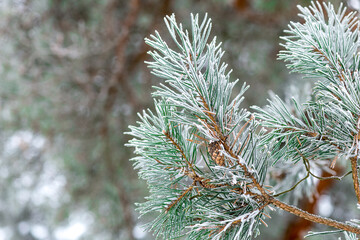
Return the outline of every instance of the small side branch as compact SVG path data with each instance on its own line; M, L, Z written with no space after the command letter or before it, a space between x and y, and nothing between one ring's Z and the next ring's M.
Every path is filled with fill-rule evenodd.
M191 186L187 189L175 200L166 208L166 213L175 205L191 190L193 189L193 186Z
M292 191L302 182L307 179L310 175L309 171L308 173L307 171L307 175L296 183L294 186L287 190L274 195L272 196L276 197L280 196L284 194Z
M358 203L359 205L360 203L360 192L359 179L357 167L357 156L350 158L351 162L352 174L354 189L357 197Z
M250 119L244 124L237 134L237 135L233 141L233 143L230 148L230 149L234 149L233 148L235 145L237 141L241 135L241 134L249 123L250 121L254 119L254 115L251 115Z
M194 174L196 174L192 166L192 165L187 158L184 152L181 148L170 135L169 133L164 130L163 129L163 133L167 138L167 139L171 141L171 142L178 150L179 151L186 162L190 170L192 170Z

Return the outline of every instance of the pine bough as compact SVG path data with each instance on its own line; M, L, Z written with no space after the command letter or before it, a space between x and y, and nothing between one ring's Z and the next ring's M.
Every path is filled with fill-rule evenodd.
M321 4L316 2L307 8L299 7L303 23L290 23L284 45L285 50L280 52L279 58L285 61L292 70L316 78L311 101L300 103L294 99L289 104L275 96L265 108L253 107L254 113L242 108L243 94L249 87L244 83L240 93L233 97L233 89L237 81L231 82L227 65L220 61L224 53L215 38L209 42L211 22L207 16L200 22L198 15L191 16L191 33L176 22L174 14L166 17L165 21L173 42L170 48L157 31L145 42L155 50L148 52L155 61L147 63L155 76L165 79L165 83L158 86L153 94L156 111L148 110L139 115L138 126L130 126L132 138L128 145L134 147L137 155L133 160L141 178L147 181L151 193L145 203L138 204L141 214L157 213L157 218L147 226L158 238L169 239L185 237L189 239L253 239L259 234L259 224L265 224L270 210L278 208L314 222L330 226L330 232L312 233L308 236L343 231L347 239L355 239L360 232L359 221L353 220L345 223L311 214L279 200L279 196L297 192L306 177L315 178L314 170L316 166L336 164L336 159L350 162L356 195L360 204L360 193L358 175L358 161L360 153L360 90L359 23L354 12L346 14L346 9L341 6L336 12L331 4ZM269 168L278 162L285 163L290 162L302 165L306 175L286 191L276 192L276 186L269 186Z

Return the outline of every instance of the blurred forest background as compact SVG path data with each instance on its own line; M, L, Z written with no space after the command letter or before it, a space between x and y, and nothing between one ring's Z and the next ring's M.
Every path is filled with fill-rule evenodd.
M296 4L309 5L309 0L177 0L0 0L0 210L0 240L32 240L49 239L60 240L95 239L153 239L151 234L143 232L140 227L147 217L139 219L133 203L143 201L148 192L145 183L138 180L137 174L129 160L133 156L132 149L123 147L130 137L123 134L137 119L136 112L152 107L151 86L159 83L159 79L151 75L143 61L149 59L147 52L150 48L144 44L144 39L157 29L165 38L166 32L163 17L174 12L179 21L189 24L191 12L202 15L207 12L213 20L212 36L218 36L226 52L224 59L233 70L232 79L240 78L240 82L246 81L251 87L246 96L245 106L265 104L269 89L284 97L291 82L296 82L301 78L295 74L289 75L284 63L276 61L279 45L279 39L290 20L298 21ZM309 228L309 224L287 215L280 215L268 221L269 226L259 239L296 239L300 232ZM299 204L311 211L322 210L317 207L322 198L323 214L334 215L338 219L346 218L343 212L346 207L346 195L340 194L334 200L324 193L336 185L328 182L317 187L318 196ZM360 7L358 0L347 1L333 0L337 7L341 1L352 10ZM336 204L343 204L342 208L336 213ZM342 190L346 192L346 186L342 185Z

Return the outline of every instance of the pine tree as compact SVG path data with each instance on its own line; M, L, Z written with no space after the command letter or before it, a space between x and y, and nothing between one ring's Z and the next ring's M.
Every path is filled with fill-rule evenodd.
M310 7L299 7L303 21L299 23L291 22L283 40L285 50L280 52L279 58L285 61L292 70L314 79L315 83L308 101L301 103L294 98L289 103L276 96L272 97L266 107L252 107L252 111L242 108L243 94L249 87L244 83L240 92L234 96L233 89L238 80L230 81L230 71L226 71L227 65L220 60L224 53L215 38L209 41L211 21L206 15L201 22L198 15L191 15L191 31L184 29L182 25L177 23L174 15L165 17L165 21L173 42L173 47L169 46L157 32L144 41L155 50L149 52L154 61L147 63L155 76L165 79L165 83L155 87L154 97L155 111L148 110L139 115L138 126L130 126L130 135L135 137L127 145L134 147L137 155L133 160L141 178L147 181L151 193L146 202L139 204L140 214L157 213L157 218L147 226L159 238L170 239L184 236L188 239L252 239L259 235L259 224L265 224L270 211L277 208L289 212L307 220L329 226L329 232L313 233L309 235L344 232L345 239L356 239L356 234L360 234L359 220L342 222L308 213L282 201L279 197L301 191L304 180L309 178L323 180L335 178L341 180L344 176L321 177L316 175L314 167L329 167L339 161L349 162L358 204L360 207L360 193L358 175L358 161L360 154L360 77L358 71L360 67L359 48L359 23L355 12L347 14L343 5L336 12L332 5L313 2ZM277 192L276 184L272 185L270 166L290 162L302 166L306 174L293 185L288 185L288 190ZM297 171L292 171L293 177L297 178Z

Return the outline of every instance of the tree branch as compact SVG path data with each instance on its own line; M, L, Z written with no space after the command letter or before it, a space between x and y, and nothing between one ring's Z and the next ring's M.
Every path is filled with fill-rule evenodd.
M271 203L279 208L284 210L297 216L305 219L312 222L323 224L329 226L346 231L351 232L358 234L360 234L360 228L357 228L347 224L331 219L312 214L308 212L302 210L294 206L289 205L274 198L271 198L270 201Z
M261 195L257 197L262 201L271 203L279 208L284 210L297 216L313 222L322 224L339 229L355 233L360 235L360 229L352 226L345 223L339 222L335 220L319 216L302 210L294 206L289 205L276 199L272 196L268 194L265 190L259 183L254 176L248 169L246 165L239 162L237 163L244 169L245 175L251 179L255 187L260 191ZM221 141L225 150L233 157L238 160L238 155L234 153L229 145L225 141ZM220 128L212 115L211 123L217 126L211 126L219 131L215 132L220 134L219 139L226 139L222 134L219 130ZM203 105L207 111L211 111L210 110L203 97L201 97ZM360 196L359 182L356 181L357 185L357 196ZM353 170L353 177L355 172L357 173L356 164L356 157L355 159L355 171ZM356 180L358 179L356 173Z

